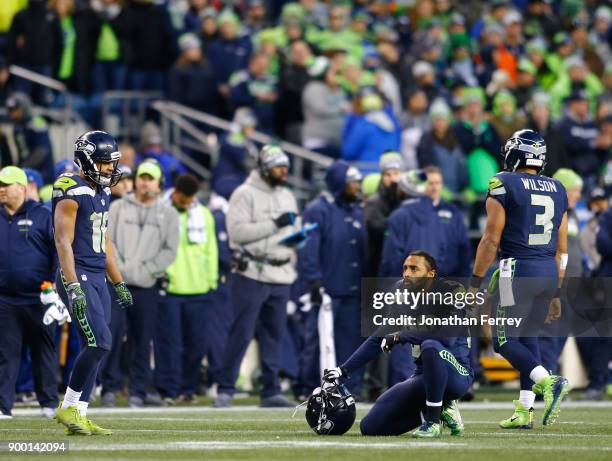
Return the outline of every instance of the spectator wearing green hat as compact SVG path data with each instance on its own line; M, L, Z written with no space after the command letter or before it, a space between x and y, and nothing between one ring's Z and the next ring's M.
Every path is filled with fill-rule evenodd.
M348 27L348 10L345 6L335 5L330 8L329 12L327 28L321 31L317 31L313 29L309 30L306 34L306 40L319 50L326 50L332 47L337 48L340 46L357 59L361 59L362 48L361 44L362 38L358 33Z
M490 119L491 123L495 128L501 139L507 139L515 132L523 128L526 120L522 113L518 113L516 105L516 98L508 91L504 90L497 93L493 99L493 115Z
M497 159L498 155L501 150L501 141L499 135L494 127L487 119L484 110L484 94L481 88L477 87L472 87L463 89L461 97L461 107L460 118L456 120L453 126L454 132L463 151L468 155L475 150L480 148L499 163Z
M526 58L535 66L537 79L539 86L544 90L550 89L556 80L556 71L554 70L554 66L549 63L552 59L551 55L547 52L548 47L547 42L542 38L538 37L531 40L527 43L527 53Z
M451 54L448 67L446 71L446 77L455 80L463 82L466 86L473 87L478 86L479 83L476 76L472 60L470 54L471 46L470 37L466 34L454 34L450 36L450 44Z
M417 156L419 167L424 168L431 166L439 168L444 179L446 189L453 194L460 193L467 184L467 173L465 163L465 155L452 129L452 114L449 106L441 98L432 103L429 112L429 116L431 120L431 129L424 133L417 148Z
M538 68L527 58L519 58L519 61L517 67L517 77L513 94L516 99L516 107L522 110L530 100L533 94L540 89L537 82L537 76Z
M552 107L553 115L557 118L561 116L564 99L570 95L575 89L584 89L586 93L592 108L594 108L597 98L603 91L603 85L597 76L589 70L584 60L578 56L573 56L564 61L564 70L559 73L556 83L552 86L550 90L552 98Z

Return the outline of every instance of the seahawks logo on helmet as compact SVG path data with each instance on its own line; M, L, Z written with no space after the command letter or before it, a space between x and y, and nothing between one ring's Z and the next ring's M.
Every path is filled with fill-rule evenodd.
M346 387L342 384L337 384L323 383L322 387L317 387L307 401L306 418L308 425L319 435L341 435L347 432L355 422L356 416L355 400Z
M113 187L120 179L122 174L117 167L118 161L121 157L116 141L111 135L103 131L88 131L80 136L75 142L74 161L81 170L82 174L99 186L106 187ZM113 169L111 173L102 174L97 165L102 163L113 163Z
M504 164L505 170L514 172L519 168L533 168L539 173L542 171L546 163L546 145L545 141L540 134L533 130L529 129L524 129L516 132L509 138L503 148Z
M90 155L94 154L96 150L96 146L92 143L85 139L78 139L75 143L75 150L78 151L85 152L85 153Z

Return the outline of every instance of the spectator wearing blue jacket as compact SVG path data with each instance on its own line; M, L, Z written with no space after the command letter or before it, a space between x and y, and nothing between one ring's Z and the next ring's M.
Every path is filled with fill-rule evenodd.
M36 393L43 416L51 417L58 403L56 376L58 364L54 340L54 325L43 325L45 309L40 300L41 282L54 280L57 267L51 212L40 204L26 198L27 178L23 170L14 166L8 166L0 170L0 323L2 330L0 337L0 419L10 418L15 396L15 386L18 376L23 346L28 345L31 351Z
M336 353L336 361L340 363L347 359L358 347L362 341L360 330L360 281L366 265L366 236L364 212L359 197L361 173L344 161L336 161L328 169L325 178L327 189L306 207L303 213L303 223L318 223L307 243L298 253L298 269L301 277L310 290L311 304L320 305L322 300L321 288L331 297L334 321L334 337ZM302 373L305 386L310 390L320 384L319 369L318 309L313 309L307 319L305 346L303 354L304 369ZM353 374L347 385L354 394L360 394L363 378L363 369Z
M53 182L53 174L54 170L52 148L46 120L39 116L33 116L31 112L31 103L29 97L23 93L14 93L6 100L6 106L10 120L13 124L13 134L15 145L17 148L18 158L16 164L23 168L34 168L40 171L46 183Z
M232 108L237 109L241 107L248 107L253 111L258 121L259 130L269 133L273 133L275 122L275 105L277 98L277 81L276 77L268 73L270 59L265 53L256 53L250 58L248 69L242 70L233 74L230 79L230 101Z
M213 170L213 190L221 195L227 195L228 200L232 192L243 183L249 172L254 168L258 152L257 146L247 137L255 130L257 120L250 108L239 108L234 115L232 130L221 137L219 145L219 154L218 161Z
M347 116L343 132L342 145L342 158L346 160L373 164L371 168L365 167L361 171L376 171L378 162L382 152L389 151L398 151L400 147L401 130L400 125L390 105L385 105L381 95L372 87L362 87L358 93L354 102L355 111Z
M218 103L216 87L214 79L214 72L202 53L201 41L195 33L185 33L179 39L180 55L170 72L168 97L172 100L197 110L216 115Z
M252 45L249 36L239 36L240 23L238 18L231 10L225 10L218 16L217 21L219 29L219 38L212 41L206 48L206 55L211 66L215 73L215 79L220 95L226 99L229 98L229 87L228 83L231 75L236 72L247 68L252 50Z
M443 200L444 178L440 169L434 166L430 166L425 169L427 176L427 184L426 193L432 201L437 212L444 237L443 241L444 247L443 251L445 258L438 267L438 274L443 277L470 277L471 271L472 251L463 214L458 207L451 203Z

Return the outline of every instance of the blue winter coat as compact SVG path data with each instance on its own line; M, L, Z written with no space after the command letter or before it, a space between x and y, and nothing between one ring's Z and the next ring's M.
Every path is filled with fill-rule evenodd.
M441 201L436 208L443 233L443 246L444 259L438 263L438 275L442 277L469 277L471 273L472 249L464 221L463 213L453 204Z
M346 166L334 164L338 170L327 176L328 191L324 192L307 206L303 213L302 223L318 223L318 228L314 231L304 247L298 252L298 269L301 279L307 286L316 281L321 282L327 293L332 297L349 296L360 296L360 280L364 271L366 262L366 233L363 209L360 202L347 203L342 197L345 184Z
M40 285L44 281L54 281L57 268L57 259L53 231L51 211L39 203L28 199L21 208L13 216L9 216L4 207L0 207L0 302L16 305L39 304Z
M348 114L343 131L342 146L342 158L349 161L377 163L382 153L388 150L399 151L401 130L399 122L393 113L392 109L389 105L382 110L361 114Z

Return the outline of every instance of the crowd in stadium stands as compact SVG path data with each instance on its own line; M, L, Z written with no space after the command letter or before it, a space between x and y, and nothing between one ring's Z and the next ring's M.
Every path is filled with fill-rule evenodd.
M555 176L568 188L570 253L574 276L612 275L612 218L606 212L612 182L612 9L606 0L381 0L329 1L238 0L3 0L0 16L0 103L7 108L6 130L0 133L0 166L15 165L27 168L32 199L50 200L49 186L58 174L76 168L69 161L55 165L46 121L32 106L59 107L62 103L48 90L7 72L14 64L64 82L87 123L99 125L102 94L110 90L160 91L169 100L233 121L233 129L219 137L219 161L212 168L212 198L199 219L214 219L217 226L206 230L219 246L217 275L200 294L204 304L233 308L226 283L232 278L225 218L231 193L261 168L260 147L248 137L256 129L335 159L326 176L327 190L304 209L302 217L330 233L313 239L298 254L298 282L292 290L291 300L306 292L316 299L321 288L331 296L335 311L358 312L358 295L352 288L363 275L400 277L401 263L396 256L412 249L431 249L442 261L444 275L469 276L472 252L465 224L478 229L478 224L462 213L486 194L489 180L502 166L501 147L517 129L532 128L547 140L547 175ZM149 392L155 387L167 401L194 399L196 377L180 371L181 343L155 344L155 357L161 360L153 380L145 363L150 339L160 341L153 324L134 340L134 331L148 315L133 311L127 329L130 359L123 363L119 354L103 371L102 384L110 394L123 389L128 368L132 406L164 401ZM131 190L135 169L146 160L155 159L161 170L162 188L171 188L180 177L188 198L194 194L185 178L188 168L165 149L159 128L152 121L143 127L140 146L121 145L125 178L113 191L118 197ZM299 310L288 315L280 372L293 379L296 398L314 386L313 315ZM591 380L585 398L600 398L608 381L606 356L612 360L612 342L578 341ZM421 210L405 208L400 201L414 192L398 172L418 168L426 170L430 185ZM183 353L183 366L208 357L210 384L223 374L223 353L209 345L195 356ZM341 356L358 344L358 317L348 315L336 340ZM386 385L380 364L366 370L364 386L374 395ZM564 341L555 337L543 346L549 368L555 369ZM392 384L410 372L412 364L392 357L388 378ZM232 315L216 319L215 344L227 341ZM191 308L172 298L175 287L160 278L167 304L187 312ZM27 394L33 390L27 371L27 351L17 390ZM433 231L407 237L405 229L415 221ZM73 342L62 350L62 364L69 373ZM185 326L181 337L186 349L198 336ZM359 180L364 198L345 194ZM354 243L346 252L338 250L342 238ZM160 321L181 331L170 314ZM361 391L361 377L356 377L353 390ZM340 251L338 258L322 257Z

